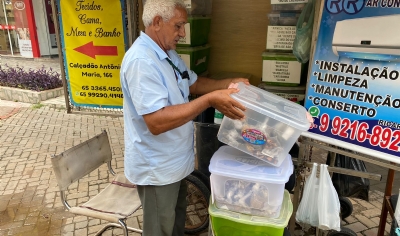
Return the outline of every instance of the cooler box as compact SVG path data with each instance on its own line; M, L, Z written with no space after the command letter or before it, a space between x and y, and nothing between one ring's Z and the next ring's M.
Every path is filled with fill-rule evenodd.
M291 53L280 53L268 52L264 51L262 55L263 62L262 73L262 81L272 85L285 86L298 86L302 81L302 70L303 64L297 61L296 57Z
M277 86L269 85L265 83L261 83L257 86L260 88L267 91L286 99L291 100L289 101L295 102L301 105L304 105L305 94L306 88L305 86L290 87L284 86Z
M210 54L210 46L208 45L203 45L205 46L191 47L178 47L177 46L176 51L181 58L182 58L186 65L189 69L194 71L197 74L207 71Z
M209 208L209 213L213 230L214 236L282 236L284 233L284 228L288 225L293 209L292 203L290 199L290 194L285 189L282 206L280 210L279 217L274 219L248 215L233 212L217 208L214 204L210 203Z
M220 129L217 136L220 141L249 154L274 166L280 166L294 144L302 132L308 130L311 124L307 118L307 111L303 106L251 85L246 85L242 82L238 84L239 92L231 94L232 97L246 107L245 116L244 120L233 120L225 116L222 121Z
M268 13L269 25L274 26L296 26L297 24L298 19L300 15L300 13L290 12L273 12L269 14Z
M285 2L283 1L278 0L276 1L271 1L271 6L273 11L286 11L297 12L301 12L304 7L305 7L306 3L301 3L302 2L308 2L301 0L297 2L301 2L299 3L286 3L280 4L281 2ZM276 3L278 4L275 4Z
M285 159L280 167L274 167L265 162L255 158L232 147L228 146L221 146L214 154L211 159L209 169L211 173L210 179L212 194L212 198L218 208L245 214L274 218L279 217L285 183L288 182L290 176L293 172L293 166L290 154L287 154Z
M180 39L178 42L177 46L182 47L182 46L191 47L203 45L208 43L208 36L210 31L211 21L211 17L209 16L188 16L188 22L185 26L185 31L186 35L185 37Z

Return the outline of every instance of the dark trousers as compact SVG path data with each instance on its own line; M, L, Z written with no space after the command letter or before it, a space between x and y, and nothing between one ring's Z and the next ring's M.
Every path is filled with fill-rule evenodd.
M172 184L161 186L143 185L137 186L139 197L141 201L143 210L143 236L184 236L184 231L186 212L186 195L187 189L186 182L183 180Z

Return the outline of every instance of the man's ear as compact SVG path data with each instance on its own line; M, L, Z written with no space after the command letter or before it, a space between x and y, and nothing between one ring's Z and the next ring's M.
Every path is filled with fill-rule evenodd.
M161 28L163 24L163 20L162 17L158 16L157 16L153 18L153 22L152 23L156 31L159 31Z

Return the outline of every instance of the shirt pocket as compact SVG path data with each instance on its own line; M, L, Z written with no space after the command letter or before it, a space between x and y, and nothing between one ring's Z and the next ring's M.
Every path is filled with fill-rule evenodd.
M179 83L178 82L178 86L183 97L186 103L187 101L188 103L189 92L190 94L189 87L189 83L188 79L181 79Z

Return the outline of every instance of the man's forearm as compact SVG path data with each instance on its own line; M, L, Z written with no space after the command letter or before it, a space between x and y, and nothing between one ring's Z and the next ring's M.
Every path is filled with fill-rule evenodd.
M152 134L157 135L173 129L178 127L192 120L202 112L210 106L209 99L206 95L192 101L188 103L178 105L168 106L150 114L144 115L143 117L149 129Z
M221 89L227 89L232 79L215 80L210 78L202 77L199 76L196 82L190 88L190 92L191 94L200 95L206 94L213 91Z

